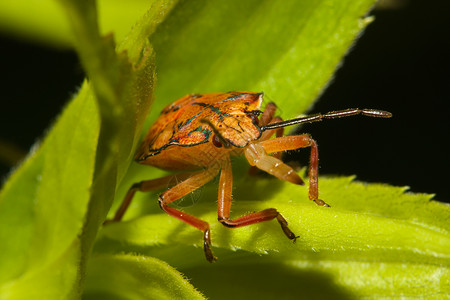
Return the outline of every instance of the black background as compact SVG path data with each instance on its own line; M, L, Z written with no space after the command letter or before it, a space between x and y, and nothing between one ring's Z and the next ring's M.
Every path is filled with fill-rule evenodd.
M394 9L378 9L372 13L377 19L365 32L350 52L312 112L323 112L351 107L377 108L392 111L394 118L387 120L358 117L327 121L303 126L299 131L311 133L319 143L321 174L356 175L358 180L372 182L383 182L399 186L410 186L413 192L435 193L437 200L450 202L449 180L450 128L449 112L450 58L450 0L418 1L399 1L405 5ZM1 70L0 143L11 143L26 152L51 124L80 84L84 76L75 54L70 51L59 51L4 37L0 38L0 58ZM0 176L5 179L10 168L6 162L0 162ZM307 162L308 151L302 151L301 159L303 163Z

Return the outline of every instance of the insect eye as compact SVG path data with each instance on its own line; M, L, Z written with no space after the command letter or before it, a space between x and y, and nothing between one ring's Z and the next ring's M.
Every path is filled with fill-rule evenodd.
M256 115L252 112L249 114L247 115L252 119L252 123L255 125L258 125L259 124L259 120L257 116L258 115Z
M214 135L212 139L212 142L215 147L219 148L223 146L222 143L217 135Z

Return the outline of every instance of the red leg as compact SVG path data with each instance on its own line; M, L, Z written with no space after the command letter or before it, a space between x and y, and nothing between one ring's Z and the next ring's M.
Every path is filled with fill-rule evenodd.
M323 206L330 206L318 198L319 194L318 187L318 150L317 143L307 133L302 135L292 136L287 136L269 140L263 141L260 144L268 154L272 153L289 150L293 150L306 147L311 147L309 174L310 187L309 188L309 198L317 204Z
M168 214L200 230L204 233L204 250L206 258L210 263L217 259L213 254L211 248L210 228L208 223L200 219L176 209L167 205L179 199L195 190L209 182L217 175L219 168L209 168L192 176L168 190L162 193L159 197L159 205Z
M179 174L174 174L167 176L151 180L142 181L138 183L133 184L128 191L122 202L120 206L116 212L114 217L110 220L106 220L104 224L120 221L128 208L133 198L136 191L147 192L161 189L166 188L170 185L175 185L178 181L182 181L190 177L196 173L183 173Z
M230 160L228 159L223 163L219 182L218 215L218 220L225 226L231 228L235 228L271 220L276 218L286 236L295 242L297 237L288 227L287 221L284 218L276 209L270 208L259 212L248 214L233 220L230 219L230 214L232 199L232 170Z

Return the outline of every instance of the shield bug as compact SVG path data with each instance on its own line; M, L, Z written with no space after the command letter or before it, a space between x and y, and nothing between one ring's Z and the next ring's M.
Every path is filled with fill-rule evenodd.
M218 221L230 229L276 219L287 237L295 242L297 236L289 229L287 221L274 207L232 219L230 213L232 198L232 171L230 156L244 154L250 165L266 172L282 180L302 186L303 181L292 168L279 159L282 151L309 147L311 152L309 170L309 199L321 206L329 206L319 198L318 179L318 150L316 142L307 134L283 136L283 128L292 125L357 115L386 118L392 117L391 113L372 109L349 109L329 112L325 114L316 114L284 121L279 117L275 117L276 107L275 103L268 103L264 111L260 110L263 98L263 93L243 92L230 92L226 93L195 94L185 96L163 109L160 116L150 128L136 153L135 160L140 163L168 170L185 171L176 175L179 182L163 192L158 199L161 209L170 215L202 231L206 258L210 263L216 260L211 249L210 227L207 222L174 208L170 204L204 185L219 175L218 206ZM129 205L136 191L145 192L165 188L171 183L175 183L174 174L157 179L144 181L132 185L111 222L121 220Z

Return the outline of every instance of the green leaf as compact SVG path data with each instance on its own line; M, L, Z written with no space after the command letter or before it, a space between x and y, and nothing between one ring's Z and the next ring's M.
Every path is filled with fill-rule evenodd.
M87 283L83 299L190 299L205 299L180 273L165 263L157 259L151 257L127 255L119 254L121 255L103 255L93 256L87 277Z
M188 1L180 3L153 35L152 39L157 55L157 65L159 74L158 85L156 92L158 102L153 113L158 113L160 107L188 93L223 92L234 90L264 91L271 101L275 101L285 113L284 117L288 118L305 111L317 97L327 83L357 34L368 24L364 16L375 2L367 0L359 1L305 1L291 0L279 2L254 0L246 1Z
M277 208L288 221L291 229L299 236L295 245L286 238L275 221L234 229L225 228L217 222L214 201L217 187L213 184L203 189L195 205L185 204L189 199L179 204L187 206L184 210L209 222L211 226L213 245L219 260L214 267L209 268L203 256L201 233L193 227L185 225L165 214L159 213L105 227L97 248L97 252L126 251L144 253L167 261L189 276L197 286L209 297L217 296L215 288L217 278L235 275L232 283L235 294L227 294L228 297L249 297L262 298L283 286L295 285L295 290L285 290L286 295L311 296L320 291L325 295L339 296L342 290L357 296L382 296L386 297L403 296L449 295L450 236L449 231L450 206L429 200L429 195L404 194L405 189L379 184L370 185L354 182L349 177L321 178L321 198L330 204L332 208L320 207L307 200L307 188L280 182L275 179L249 179L240 174L235 181L233 216L240 216L250 211L256 211L271 207ZM276 277L269 274L261 275L263 269L278 274L290 274L283 283L263 286L257 280ZM316 280L301 280L311 271ZM248 284L260 286L259 291L248 289ZM266 258L245 253L267 254ZM191 244L197 245L192 251ZM207 268L208 276L203 275ZM313 294L304 294L309 290Z
M30 298L45 298L50 299L59 295L66 296L71 292L77 273L79 254L77 250L79 246L78 235L83 225L83 217L86 213L87 203L89 199L89 188L92 184L99 125L98 111L93 98L85 85L74 100L67 107L42 145L12 176L3 188L0 197L1 240L5 241L0 249L1 294L7 295L9 299ZM36 289L36 285L47 288Z
M2 0L0 3L0 31L6 34L30 40L34 42L59 48L67 48L75 46L75 39L72 33L69 21L65 16L62 8L56 0L41 0L37 1L31 0ZM130 0L126 1L116 0L98 0L98 5L100 33L105 34L114 33L116 41L121 42L127 36L129 32L136 23L145 13L153 3L159 3L155 0L150 1L144 0Z
M139 193L126 216L129 221L109 226L102 231L95 247L95 257L87 264L97 232L116 192L116 206L132 183L161 176L165 172L134 164L125 176L152 98L155 74L154 51L159 76L154 109L147 121L147 125L156 118L162 107L187 93L238 90L264 91L268 100L275 101L283 118L290 118L307 110L320 93L355 38L371 20L366 14L375 0L282 1L152 1L150 11L138 22L127 16L144 14L130 6L123 19L112 13L102 13L122 10L119 2L99 4L100 20L96 18L96 4L89 0L78 1L60 0L61 6L44 6L27 6L28 1L8 1L0 3L0 27L11 21L13 29L37 38L48 35L56 45L75 45L91 81L84 84L79 93L57 121L40 148L36 150L12 176L0 192L0 238L4 243L0 249L0 294L6 298L45 299L79 297L86 282L85 298L107 297L122 298L151 296L157 287L159 297L202 297L177 272L152 256L167 261L189 276L196 287L212 298L322 298L449 296L449 207L432 201L430 196L405 194L403 188L354 183L351 178L321 178L321 197L331 204L331 208L318 207L307 200L307 189L266 178L248 179L241 160L235 166L233 217L268 207L277 207L288 220L293 231L300 236L295 245L286 239L275 221L232 230L225 228L217 222L214 201L218 196L213 183L175 204L210 222L212 226L214 251L220 259L214 266L207 263L202 252L202 233L162 213L157 205L155 195ZM100 31L125 32L136 23L133 30L117 48L111 36L102 39ZM14 10L10 19L1 17ZM34 14L25 14L24 6Z
M60 1L72 23L75 40L83 63L92 81L85 82L77 95L66 108L41 145L16 171L4 186L0 195L0 237L4 243L0 249L0 295L9 299L34 299L77 298L81 293L86 263L98 229L101 225L112 201L118 179L122 177L131 159L152 99L154 78L154 54L148 38L173 3L169 1L159 1L134 28L126 40L116 50L112 38L102 39L98 33L95 14L95 3L91 1Z

